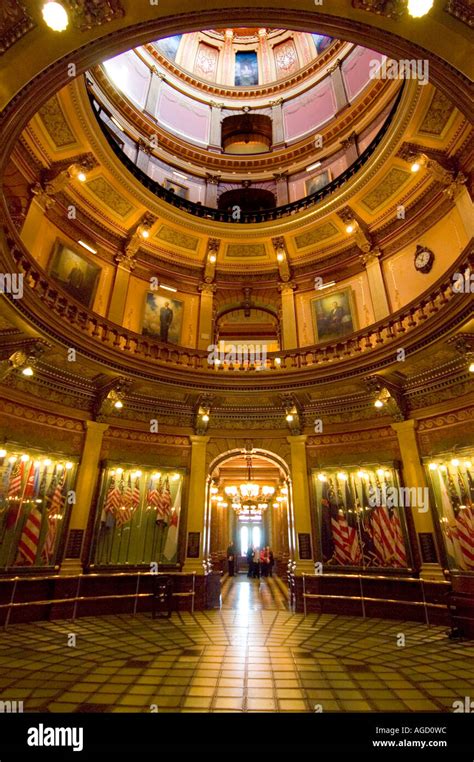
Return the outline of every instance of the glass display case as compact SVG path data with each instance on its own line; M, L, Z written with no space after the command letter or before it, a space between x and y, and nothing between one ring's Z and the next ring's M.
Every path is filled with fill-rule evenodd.
M404 492L400 485L398 471L392 467L377 465L368 467L327 468L323 471L314 470L312 476L320 549L320 557L325 565L333 567L382 568L407 568L412 566L404 509Z
M75 501L74 487L77 467L76 463L57 454L40 451L25 450L18 447L5 445L0 451L0 569L27 567L54 567L57 563L67 515Z
M450 454L425 462L425 466L433 496L447 558L449 569L474 572L474 452L472 458L469 450L462 453Z
M91 557L94 566L149 564L153 562L176 565L178 558L178 537L184 472L170 469L153 469L123 465L108 465L102 470L101 486L97 510Z

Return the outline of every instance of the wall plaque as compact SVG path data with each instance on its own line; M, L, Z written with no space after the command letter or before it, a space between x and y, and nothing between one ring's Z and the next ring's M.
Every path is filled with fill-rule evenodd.
M187 553L187 558L199 558L200 540L200 532L188 532Z
M434 541L433 534L427 532L425 533L418 533L421 551L422 561L425 563L437 563L438 559L437 555L436 548Z
M298 540L299 556L300 560L312 560L311 538L309 533L298 533Z
M71 529L69 533L65 558L72 559L76 559L80 558L81 554L82 545L84 530L80 529Z

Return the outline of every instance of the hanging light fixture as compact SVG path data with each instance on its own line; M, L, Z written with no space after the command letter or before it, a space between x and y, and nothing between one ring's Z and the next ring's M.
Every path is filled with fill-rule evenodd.
M247 455L247 468L248 466L247 482L236 485L230 485L225 487L225 494L235 499L238 498L247 500L251 499L261 503L265 503L265 499L270 496L275 492L275 488L269 485L260 485L253 480L252 463L252 455Z

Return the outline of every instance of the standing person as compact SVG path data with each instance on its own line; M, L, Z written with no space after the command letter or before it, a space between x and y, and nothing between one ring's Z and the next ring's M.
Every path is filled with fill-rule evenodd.
M274 559L274 555L272 549L268 546L267 545L266 551L268 562L268 576L272 578L273 571L273 567L275 562Z
M266 550L266 548L262 548L260 554L261 572L263 577L267 577L268 575L268 560Z
M165 306L160 309L160 340L168 343L168 336L170 327L173 321L173 312L170 306L169 300L165 304Z
M260 559L260 550L257 546L254 550L253 559L252 577L255 578L260 578L260 566L261 568Z
M234 544L232 543L228 546L227 550L228 572L230 577L234 576L235 572L235 551Z
M252 546L249 546L247 550L246 556L248 565L248 570L247 577L250 577L249 578L253 576L253 560L254 550Z

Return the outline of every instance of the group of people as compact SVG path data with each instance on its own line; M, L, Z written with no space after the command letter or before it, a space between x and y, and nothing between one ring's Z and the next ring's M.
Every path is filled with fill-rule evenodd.
M249 578L272 577L274 562L274 556L271 547L267 546L263 548L254 547L249 547L246 555L248 564L248 571L247 575Z
M269 545L263 548L253 547L249 547L246 554L248 565L248 571L247 575L249 578L272 577L273 573L274 559L274 555ZM230 544L227 550L227 556L228 572L229 576L234 576L236 572L236 553L234 544Z

